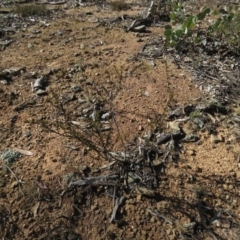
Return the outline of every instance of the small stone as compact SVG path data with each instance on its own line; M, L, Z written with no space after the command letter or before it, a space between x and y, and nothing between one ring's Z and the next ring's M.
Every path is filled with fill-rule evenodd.
M210 142L216 144L216 143L220 142L220 141L217 135L211 134L210 137Z
M25 131L24 136L28 138L29 137L31 136L31 132L26 132Z
M46 76L51 74L52 73L52 69L50 68L46 68L43 70L43 74L46 75Z
M153 165L156 166L160 166L162 164L162 160L158 159L156 159L152 161Z
M230 171L230 176L234 178L238 175L235 174L237 173L233 171L231 173Z
M152 223L156 222L155 216L154 218L153 216L150 220L151 224ZM146 227L145 230L147 230Z
M186 150L186 154L189 156L195 156L196 154L194 150L190 149L188 150Z
M74 93L77 93L81 91L81 88L79 86L75 85L71 87L73 88L72 89Z
M222 188L223 186L223 189L227 190L228 188L227 184L223 184Z
M5 80L1 80L0 82L4 85L7 85L9 83Z
M173 121L168 123L169 127L173 130L175 130L179 131L180 129L179 124L180 126L180 122Z
M188 57L185 57L184 60L185 63L191 63L192 61L192 59Z
M166 201L161 201L157 203L157 208L160 209L166 209L170 207L170 203Z
M141 202L142 200L142 195L137 195L136 200L137 202Z
M36 93L38 96L45 95L48 93L44 90L40 89L39 88L36 92Z
M87 85L92 85L93 84L93 80L91 79L87 79L86 82Z
M142 126L140 124L138 128L139 131L143 131L144 130Z
M12 188L14 189L14 188L18 187L18 182L16 181L14 181L11 185Z

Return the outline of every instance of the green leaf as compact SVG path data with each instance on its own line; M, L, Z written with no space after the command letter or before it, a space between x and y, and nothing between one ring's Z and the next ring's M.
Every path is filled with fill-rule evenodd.
M185 28L189 28L189 26L190 26L192 22L194 17L192 16L191 16L183 23L182 27L183 31Z
M195 45L197 43L199 43L199 37L197 36L195 36L194 41Z
M176 43L175 41L171 41L170 44L171 47L173 47L177 44Z
M173 35L172 29L166 29L164 32L165 38L166 36L167 41L170 41L172 39L172 35Z
M184 31L185 36L188 32L188 28L186 27Z
M202 12L198 14L197 15L197 19L201 21L202 20L206 17L206 15L210 13L212 11L208 8L206 9Z
M222 14L228 14L228 13L224 8L220 9L219 13L220 12Z
M166 25L165 28L165 30L170 29L172 29L172 26L170 25Z
M195 27L197 19L195 16L192 20L192 21L189 26L189 29L193 29Z
M170 15L170 17L171 21L175 20L176 16L176 15L173 11Z
M182 30L178 29L180 30L176 30L176 34L178 38L180 38L182 34Z
M210 14L211 13L211 9L209 8L208 8L204 10L205 15Z

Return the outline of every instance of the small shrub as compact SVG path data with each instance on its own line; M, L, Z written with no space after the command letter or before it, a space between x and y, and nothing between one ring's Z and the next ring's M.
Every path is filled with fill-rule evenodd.
M221 22L216 30L217 30L217 37L220 37L220 40L224 43L228 45L231 50L237 54L240 54L240 13L237 14L227 15L226 16Z
M47 15L49 14L49 10L47 9L45 5L37 5L31 4L29 5L17 5L13 10L13 12L23 17L32 16L40 16Z
M114 11L119 11L126 10L130 8L128 4L121 1L113 1L115 2L111 2L110 5L111 9Z

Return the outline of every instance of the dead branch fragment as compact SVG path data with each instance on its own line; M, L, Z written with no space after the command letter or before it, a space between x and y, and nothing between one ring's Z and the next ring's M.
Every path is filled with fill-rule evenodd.
M116 219L116 215L119 208L123 203L125 199L125 197L123 196L119 199L118 197L116 200L115 207L114 207L112 215L110 219L110 223L111 223Z

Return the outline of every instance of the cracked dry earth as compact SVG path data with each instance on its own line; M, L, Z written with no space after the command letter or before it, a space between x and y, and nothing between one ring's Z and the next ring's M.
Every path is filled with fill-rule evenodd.
M101 167L110 163L76 139L62 136L46 129L40 122L52 124L57 122L57 102L63 102L67 112L75 114L76 118L71 120L79 121L78 112L82 111L81 99L107 98L111 95L117 128L114 124L109 132L111 139L107 148L112 151L123 151L123 143L135 142L154 127L160 125L165 132L173 131L165 120L168 114L168 106L184 108L190 104L198 104L207 98L191 79L191 75L176 66L167 58L156 59L153 65L151 60L134 60L134 57L150 39L163 34L163 27L150 27L147 33L127 33L118 24L100 25L95 19L113 18L125 14L135 16L140 11L137 7L121 12L102 10L95 6L61 10L61 16L51 21L37 21L11 35L13 42L0 52L1 64L1 71L5 69L21 69L11 76L11 80L1 79L0 92L1 151L17 149L24 150L21 157L9 166L20 182L19 186L14 175L2 165L0 169L0 234L3 239L159 239L240 239L234 228L240 218L239 201L239 185L240 173L237 163L238 154L240 149L236 139L228 140L233 134L232 129L222 125L216 128L219 141L214 141L208 131L195 129L189 122L182 122L183 129L187 134L197 133L200 141L181 144L177 160L167 162L164 173L161 168L156 168L158 184L154 191L154 196L147 196L135 190L124 192L125 200L117 213L115 221L109 223L114 208L113 199L105 193L105 186L81 186L68 189L64 182L64 177L74 173L77 177L102 175L104 171ZM201 195L201 199L206 204L204 213L210 220L221 208L230 214L204 227L200 226L204 218L200 217L196 201L196 195ZM44 86L44 92L37 94L33 89L34 80L45 75L48 81ZM186 237L189 223L196 223L195 233ZM152 214L156 209L163 217L158 217ZM14 21L24 21L22 18Z

